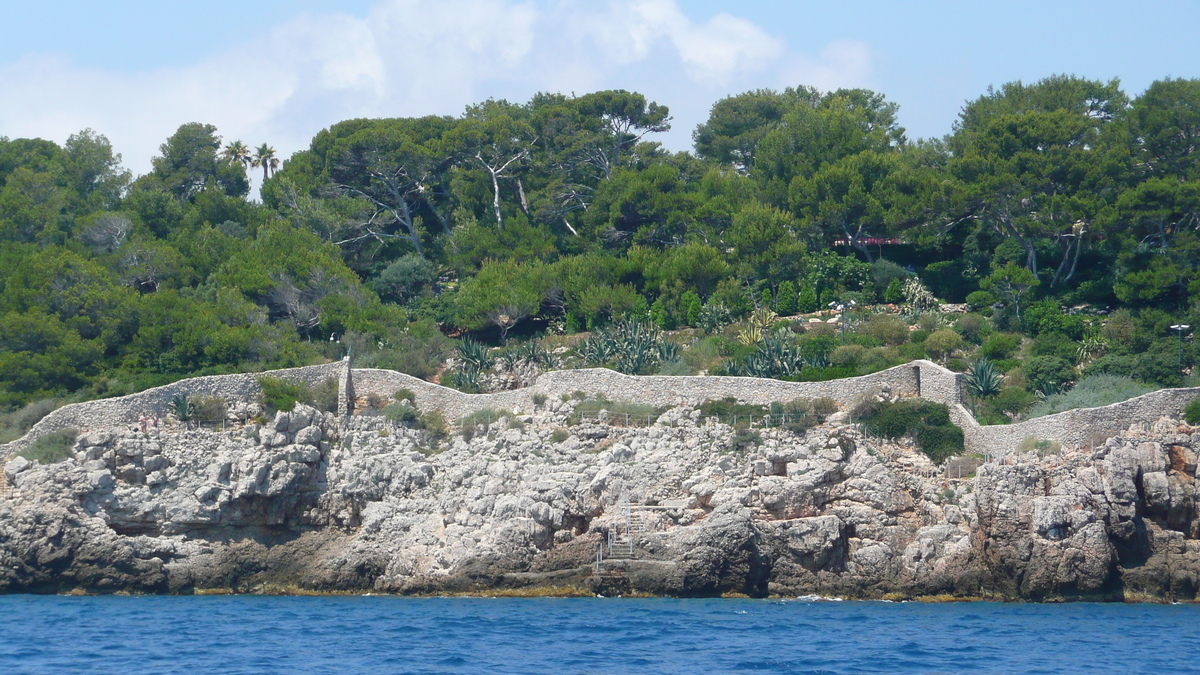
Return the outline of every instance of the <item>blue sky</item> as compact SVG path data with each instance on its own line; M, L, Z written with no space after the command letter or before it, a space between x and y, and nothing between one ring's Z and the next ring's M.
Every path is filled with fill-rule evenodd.
M879 90L901 105L901 120L912 137L945 135L964 102L1003 82L1067 73L1106 79L1119 76L1127 92L1136 96L1152 81L1165 76L1200 77L1200 1L1147 2L1073 1L940 2L641 0L289 0L209 0L204 3L24 1L0 0L0 136L41 136L58 141L86 126L108 135L133 170L145 171L159 143L181 123L197 120L216 124L226 139L273 143L284 156L304 147L317 130L348 117L459 113L465 104L491 96L525 100L537 90L586 91L599 88L632 88L672 107L676 128L662 140L675 150L690 147L690 132L718 98L753 88L808 84L824 89L859 85Z

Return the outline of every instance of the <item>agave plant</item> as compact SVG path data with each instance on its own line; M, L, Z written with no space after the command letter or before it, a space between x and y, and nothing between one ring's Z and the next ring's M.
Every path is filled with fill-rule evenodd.
M660 331L651 324L632 319L627 321L621 321L595 332L579 349L580 354L588 365L609 365L624 373L631 374L644 373L664 362L678 359L678 348L665 340Z
M1106 340L1102 337L1093 335L1085 338L1077 349L1077 359L1078 363L1081 367L1101 356L1106 352L1108 344Z
M454 382L458 389L467 393L474 393L478 392L481 378L481 374L480 370L474 367L465 367L454 373Z
M457 347L460 357L465 366L481 371L490 369L494 361L487 346L470 338L464 338Z
M768 378L778 378L796 375L808 364L790 333L785 328L768 333L760 342L758 350L726 366L726 372L731 375Z
M973 362L964 375L964 383L968 394L976 398L990 398L1000 393L1002 377L997 371L991 361L986 358L980 358Z
M194 406L187 396L183 394L177 394L171 400L171 407L179 421L186 425L190 423L194 416Z

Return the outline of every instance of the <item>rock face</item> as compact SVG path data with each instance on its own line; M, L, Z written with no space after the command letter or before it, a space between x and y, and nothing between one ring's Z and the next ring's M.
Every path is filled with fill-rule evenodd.
M1200 432L1164 419L1152 432L1128 432L1093 450L1043 458L1027 454L980 467L975 477L951 480L911 447L866 440L855 427L835 423L799 434L771 428L753 445L725 424L698 424L697 410L672 408L650 427L564 426L572 404L554 401L534 415L508 419L439 441L427 431L402 428L376 416L340 421L302 405L265 423L223 431L92 431L79 438L74 459L47 466L14 458L3 467L13 494L0 493L0 592L189 592L213 589L253 592L317 591L435 593L517 590L684 595L831 595L875 598L938 595L1040 599L1195 599L1200 585L1200 538L1196 476Z

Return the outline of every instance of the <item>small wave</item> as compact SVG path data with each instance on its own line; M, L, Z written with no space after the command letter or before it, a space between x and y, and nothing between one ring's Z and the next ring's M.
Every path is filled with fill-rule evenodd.
M824 596L813 594L798 596L795 600L802 602L843 602L845 599L838 597Z

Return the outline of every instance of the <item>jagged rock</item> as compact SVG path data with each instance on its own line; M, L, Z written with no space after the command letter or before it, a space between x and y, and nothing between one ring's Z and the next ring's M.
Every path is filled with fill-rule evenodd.
M514 586L573 586L582 592L682 594L837 594L857 597L942 594L1004 598L1194 598L1200 585L1200 522L1197 518L1196 453L1200 435L1166 420L1153 435L1140 428L1091 449L1043 459L1030 454L980 466L974 478L952 481L910 445L867 442L852 424L836 420L802 434L763 428L761 442L730 450L731 427L711 421L697 425L699 410L673 407L648 428L576 425L564 441L551 438L574 405L552 400L544 407L554 414L525 416L523 429L501 421L467 439L460 434L439 442L426 431L398 427L382 417L359 417L343 422L301 404L260 426L170 432L153 437L117 430L93 430L80 438L78 457L48 466L16 458L3 466L14 496L0 499L0 591L189 592L200 588L337 590L409 593L455 592ZM634 560L604 562L604 574L595 575L596 552L623 533L629 519L645 529L634 536ZM237 420L251 420L249 407L234 405Z

